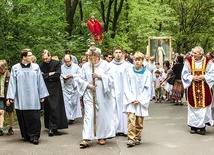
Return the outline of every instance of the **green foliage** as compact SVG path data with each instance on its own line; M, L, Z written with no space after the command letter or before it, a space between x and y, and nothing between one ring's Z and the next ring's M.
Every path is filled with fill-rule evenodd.
M8 59L10 65L20 61L19 57L19 53L22 49L27 48L31 48L35 56L40 60L40 54L42 49L48 49L53 55L57 55L61 56L67 41L66 39L66 34L64 30L66 23L63 16L64 10L61 9L64 4L63 2L59 3L59 2L46 3L42 0L33 1L25 0L26 1L21 0L17 0L16 2L9 4L5 4L1 2L2 9L0 11L3 16L1 23L1 27L0 29L3 35L0 39L1 46L0 47L1 54L0 57L2 59ZM12 56L12 63L9 60Z
M176 19L179 23L179 25L175 28L174 28L170 30L174 33L173 35L173 39L175 43L175 49L178 51L183 52L187 52L193 47L197 45L201 45L205 50L206 52L210 52L208 51L213 48L213 29L214 19L213 21L214 2L211 0L192 0L186 1L182 0L184 1L175 1L170 5L175 11L173 15L177 17L177 19Z
M86 23L91 13L94 13L97 19L105 24L101 15L101 1L104 5L105 16L108 9L110 1L112 2L108 29L103 34L103 43L96 45L103 50L103 54L107 51L111 52L114 46L118 45L122 46L124 50L131 51L145 51L148 43L148 37L153 36L171 36L173 49L177 52L187 52L196 45L202 45L207 53L209 51L214 47L214 38L213 34L214 30L213 23L214 25L214 4L213 0L191 0L187 1L183 0L146 0L131 0L133 1L124 0L123 7L118 19L114 38L112 38L112 26L114 14L115 13L113 9L116 1L112 0L94 0L81 1L83 17L80 18L80 8L78 6L74 15L74 22L72 30L72 36L69 36L65 30L67 25L66 16L65 1L59 1L55 0L51 1L43 0L2 0L0 4L0 59L6 59L10 66L20 61L19 54L22 49L27 48L31 48L34 54L38 59L38 64L41 60L40 51L47 48L53 55L57 55L61 59L64 53L64 49L71 49L73 54L79 58L88 50L88 41L91 37L90 31L87 29ZM119 4L121 0L117 0L117 9ZM71 0L72 5L73 0Z

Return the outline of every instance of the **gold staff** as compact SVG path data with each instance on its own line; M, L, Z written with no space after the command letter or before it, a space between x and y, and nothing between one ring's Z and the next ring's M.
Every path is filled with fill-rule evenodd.
M96 100L96 91L92 91L93 95L93 103L94 117L94 134L96 137L96 107L97 109ZM94 57L94 52L96 49L95 44L96 43L92 42L91 41L90 50L92 53L92 73L94 73L94 66L95 62ZM92 77L93 83L94 87L95 85L95 78Z

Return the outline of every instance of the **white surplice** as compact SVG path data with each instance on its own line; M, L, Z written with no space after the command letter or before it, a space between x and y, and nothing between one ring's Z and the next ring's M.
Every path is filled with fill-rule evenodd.
M7 98L11 99L15 99L14 100L15 109L24 110L40 110L41 106L40 99L43 98L47 97L49 94L46 86L42 76L41 71L38 65L33 63L30 64L30 67L26 68L27 67L23 68L20 63L18 63L12 67L11 72L8 89L7 94Z
M70 120L74 120L77 118L83 117L82 116L82 115L80 103L80 98L77 89L77 83L75 82L75 78L77 78L82 74L81 69L77 64L73 63L71 64L73 65L69 66L69 67L64 64L61 66L61 78L60 76L61 82L63 93L65 107L67 119ZM64 77L68 75L71 74L74 76L71 78L70 78L65 82L63 78L64 75Z
M148 109L152 93L152 75L150 71L148 69L144 68L139 72L135 71L134 67L132 67L128 69L126 76L126 83L124 84L125 90L125 103L124 107L123 112L127 113L129 112L133 113L137 116L149 116ZM137 100L141 103L137 105L134 105L132 102L136 100Z

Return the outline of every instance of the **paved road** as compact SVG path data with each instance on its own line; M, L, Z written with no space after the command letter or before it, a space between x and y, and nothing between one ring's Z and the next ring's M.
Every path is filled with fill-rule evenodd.
M127 143L127 137L117 137L113 139L107 141L106 145L102 146L98 144L95 140L91 142L90 147L86 149L80 149L79 144L81 141L82 119L78 119L75 124L69 126L69 128L65 130L61 130L59 135L52 137L48 137L47 130L42 127L42 131L39 145L34 145L23 141L20 136L20 132L18 126L15 127L15 135L11 136L6 136L0 137L0 155L59 155L101 155L143 155L188 155L192 154L196 155L211 154L214 152L214 128L210 127L207 127L207 134L203 136L196 134L193 135L189 133L189 129L186 124L187 120L187 107L184 103L184 106L176 106L171 103L153 103L152 101L150 108L150 117L147 117L144 122L144 129L142 135L142 141L141 145L136 146L132 148L127 148L126 141Z

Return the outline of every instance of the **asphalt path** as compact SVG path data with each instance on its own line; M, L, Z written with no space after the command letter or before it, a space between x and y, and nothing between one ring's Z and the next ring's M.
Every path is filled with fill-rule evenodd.
M42 124L42 129L41 136L39 141L39 145L34 145L28 142L24 142L21 137L19 128L17 123L14 128L15 134L11 136L4 135L0 137L0 155L143 155L188 155L192 154L197 155L212 154L214 151L214 127L207 127L206 135L192 134L189 133L189 128L187 125L187 107L185 103L184 106L176 106L172 103L157 103L151 102L149 109L150 116L145 118L144 123L144 128L142 134L142 141L140 145L135 146L131 148L127 148L127 137L119 136L116 137L107 141L106 145L99 145L96 139L90 142L90 147L84 149L80 149L79 144L82 139L82 119L77 119L75 124L69 125L69 129L59 130L59 134L52 137L48 137L48 131L44 127ZM8 129L6 127L5 131Z

